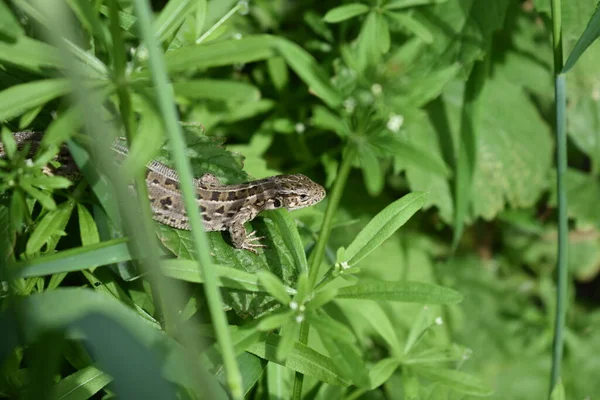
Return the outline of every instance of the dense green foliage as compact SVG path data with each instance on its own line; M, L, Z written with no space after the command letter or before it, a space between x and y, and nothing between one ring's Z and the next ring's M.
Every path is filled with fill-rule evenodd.
M408 0L296 1L169 0L148 2L144 0L13 0L0 3L0 136L6 156L0 164L0 397L42 399L133 398L366 399L528 399L549 397L557 304L567 304L566 325L558 318L557 331L565 343L559 383L551 398L592 398L600 393L600 345L597 285L600 266L600 47L594 42L600 31L600 16L594 0L566 1L561 12L551 13L551 0ZM201 222L194 206L192 178L211 171L227 184L284 173L303 173L327 187L328 197L316 206L292 212L267 211L250 224L269 246L257 254L231 248L227 233L177 230L152 222L143 184L136 187L141 196L131 196L128 183L141 183L145 164L153 158L173 166L179 173L192 224ZM66 142L84 178L49 176L46 168ZM557 237L568 239L569 294L556 289ZM33 158L15 145L11 131L44 131L44 140ZM127 137L131 156L117 169L108 146L116 136ZM563 199L568 198L569 233L556 222ZM553 161L556 147L570 156L564 175ZM563 95L563 44L568 85L566 110L554 99ZM565 115L569 142L559 139ZM557 175L566 179L557 191Z

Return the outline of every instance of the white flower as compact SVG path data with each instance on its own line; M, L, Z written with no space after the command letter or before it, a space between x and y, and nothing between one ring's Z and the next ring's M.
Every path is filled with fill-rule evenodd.
M353 112L356 106L356 100L353 98L349 98L345 100L343 104L346 112L351 113Z
M291 301L289 304L290 309L295 310L299 309L298 308L298 303L295 301Z
M443 320L442 317L438 317L435 319L435 323L438 325L442 325L443 324Z
M398 132L403 124L405 118L401 115L391 114L389 118L386 126L390 131L394 132Z
M304 133L306 128L304 124L299 122L300 123L296 123L294 128L297 133L300 134Z
M382 93L382 87L380 84L376 83L371 86L371 92L376 96L377 96Z

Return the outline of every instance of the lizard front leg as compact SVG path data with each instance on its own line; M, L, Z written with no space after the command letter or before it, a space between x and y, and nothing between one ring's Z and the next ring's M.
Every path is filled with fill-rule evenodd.
M234 247L240 249L244 249L253 252L254 254L258 254L257 248L264 248L268 246L260 243L260 240L264 238L255 236L256 232L257 231L253 231L249 234L247 234L243 223L236 223L230 226L229 231L231 237L232 243Z

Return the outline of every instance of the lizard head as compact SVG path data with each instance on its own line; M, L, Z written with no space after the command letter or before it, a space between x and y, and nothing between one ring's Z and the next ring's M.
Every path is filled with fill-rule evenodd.
M294 210L310 206L319 202L325 197L325 189L320 185L316 183L304 175L300 174L293 174L291 175L282 175L276 177L276 188L277 196L281 202L281 206L289 210Z

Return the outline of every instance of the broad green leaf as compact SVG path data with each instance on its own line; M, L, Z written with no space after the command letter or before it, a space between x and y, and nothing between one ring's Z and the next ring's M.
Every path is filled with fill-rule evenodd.
M338 107L342 102L342 98L335 88L332 86L326 73L312 56L298 45L292 42L282 38L278 38L275 42L275 47L289 65L309 87L310 91L326 103L329 107Z
M337 299L357 299L416 303L429 304L453 304L462 301L462 295L454 290L440 286L432 284L417 282L362 282L355 285L346 287L339 289Z
M99 243L100 241L98 230L95 222L93 217L86 207L79 203L78 202L77 207L80 235L81 241L83 246L93 245Z
M253 344L246 348L246 351L268 360L268 361L275 362L293 370L315 378L329 384L341 386L348 386L350 383L339 375L332 360L309 347L300 343L295 343L292 349L284 362L277 360L275 356L277 346L280 340L279 336L272 334L267 334L265 340L261 342Z
M262 60L272 57L274 53L272 48L273 44L273 38L267 35L258 35L256 36L248 36L238 40L230 40L192 46L187 46L183 48L171 51L165 54L165 62L170 73L179 72L189 70L194 71L205 68L246 63Z
M548 172L551 168L553 157L553 146L547 123L540 116L539 111L522 89L505 80L492 79L487 81L481 95L475 132L486 132L477 138L477 152L472 191L467 192L465 196L470 196L474 215L490 219L503 209L506 203L515 208L528 207L534 205L548 185Z
M132 259L124 239L117 239L109 241L62 251L49 255L22 262L17 265L16 272L17 277L23 278L43 276L92 268L124 261L128 261Z
M326 22L331 23L336 23L344 21L354 17L365 13L369 11L369 7L367 5L358 3L353 3L339 6L328 11L323 18Z
M358 153L358 157L360 161L363 174L364 183L370 196L376 196L380 194L383 189L384 183L384 174L379 161L372 148L368 144L363 146L362 145Z
M433 35L426 26L421 23L411 15L407 13L397 12L386 12L385 15L398 24L406 28L406 29L414 34L424 42L427 43L432 43L434 39Z
M390 154L404 167L413 167L446 178L450 176L450 172L447 166L437 157L433 156L428 152L407 141L402 140L394 135L379 135L369 139L370 144L378 148L381 152Z
M133 310L113 297L87 289L59 288L58 289L29 296L20 300L19 309L25 325L21 332L22 341L30 342L46 332L67 329L67 338L81 338L83 333L97 358L102 353L101 363L107 373L122 377L143 365L161 365L165 377L171 381L190 389L200 397L199 393L209 396L215 396L222 391L212 376L206 372L190 354L175 341L140 316ZM115 369L114 363L124 368L128 368L128 372ZM142 369L137 372L145 375L148 370ZM123 363L124 356L129 357L127 364ZM129 361L141 364L128 365ZM144 359L149 356L153 361ZM141 386L145 382L136 382ZM161 352L153 350L161 348ZM150 393L146 397L153 397ZM162 381L162 377L157 378Z
M577 61L586 50L600 35L600 8L598 5L590 18L586 27L567 59L563 68L562 73L566 73L574 66Z
M58 382L53 389L53 398L59 400L82 400L87 399L99 391L111 382L113 378L99 369L93 366L88 366L66 377Z
M455 370L444 369L438 366L434 367L415 367L415 370L419 373L433 380L438 381L442 384L449 387L458 392L475 396L489 396L495 392L479 379L469 374Z
M70 89L67 79L49 79L44 80L36 81L13 86L0 92L0 120L8 120L13 118L32 108L45 104L49 101L68 93Z
M391 376L396 370L400 366L401 362L397 359L391 358L386 358L377 362L374 366L370 368L369 372L370 384L370 389L374 389L386 383Z
M425 201L426 193L411 193L392 203L379 213L365 226L346 250L345 255L349 266L355 265L380 245L408 220L411 216L421 208Z
M46 75L51 75L51 71L47 68L52 68L56 69L61 68L63 64L61 60L57 49L47 44L37 40L32 39L26 36L21 36L14 42L10 42L0 41L0 61L8 64L12 64L22 68Z
M6 3L0 3L0 41L6 38L12 41L16 40L20 36L24 34L23 28L22 28Z
M177 96L183 96L190 99L198 99L217 100L229 102L250 102L259 100L260 96L259 90L254 86L244 82L240 82L229 80L203 79L189 80L179 83L174 83L173 88Z
M263 287L265 287L269 294L276 298L281 304L286 305L290 303L291 299L283 283L278 277L268 271L258 271L257 275L259 280Z

